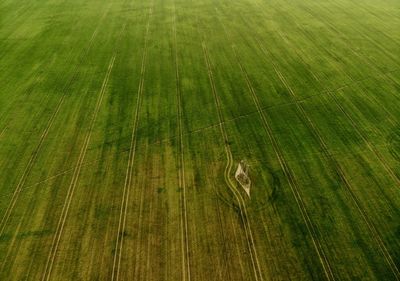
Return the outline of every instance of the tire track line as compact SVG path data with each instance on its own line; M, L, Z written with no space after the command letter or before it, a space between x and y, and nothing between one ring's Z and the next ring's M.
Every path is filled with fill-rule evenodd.
M231 151L228 142L228 138L224 124L224 121L220 104L220 101L216 89L209 57L207 48L205 43L203 40L202 44L203 52L207 68L211 88L218 113L220 124L220 131L224 141L225 151L227 159L227 162L224 173L224 176L226 183L233 194L238 203L241 218L243 222L246 235L246 239L250 253L251 261L254 273L255 280L263 280L262 272L260 266L258 259L253 236L249 222L246 208L244 200L239 191L235 187L235 186L230 178L230 173L232 168L233 162L232 152Z
M247 86L252 99L262 122L264 130L268 136L282 170L287 178L292 193L295 198L296 202L306 226L319 259L325 275L328 280L335 280L335 278L328 258L318 238L317 232L317 228L312 221L306 208L306 206L299 191L299 187L296 179L289 167L274 135L271 127L266 116L266 114L262 107L255 90L251 82L247 72L242 63L235 46L226 28L226 27L220 19L219 10L216 8L218 16L218 20L223 28L227 40L231 42L234 55L237 63L240 69Z
M151 273L153 272L152 268L150 264L150 259L151 253L150 255L151 249L150 251L151 246L151 242L152 238L151 232L152 230L151 223L149 223L148 226L146 233L148 233L147 238L146 253L145 266L146 270L144 276L145 274L144 280L153 280L155 279L151 277ZM153 201L151 200L149 200L148 204L149 212L149 216L150 220L152 220L153 212L154 212ZM140 278L136 279L134 280L140 280ZM154 167L153 164L152 167Z
M351 116L344 108L338 100L334 94L334 93L347 87L369 79L369 77L363 79L355 80L349 75L341 70L329 60L329 64L340 73L341 73L348 77L352 82L339 88L333 90L325 89L324 93L333 99L339 109L348 120L352 127L363 140L367 146L368 149L374 154L388 174L391 176L398 186L400 186L400 178L396 174L382 155L376 148L376 146L369 142L366 136L362 132L359 127ZM385 77L392 80L386 76L389 74L398 71L398 69L385 72L383 72L379 69L366 60L355 51L349 47L352 53L362 60L370 66L378 70L380 76ZM389 116L389 121L393 126L396 124L396 120L390 112L382 104L381 107ZM335 28L333 28L328 24L324 23L336 32L341 35L345 38L344 34L340 31ZM375 103L381 104L377 98L373 97L367 97L367 99L373 99ZM294 51L304 63L305 63L302 57L294 47ZM310 71L317 82L321 82L316 77L311 70ZM306 34L304 30L301 26L297 24L297 27L301 30ZM324 50L331 55L332 55L329 50ZM346 39L341 41L347 41ZM377 132L376 128L374 131ZM352 105L353 103L350 101Z
M348 112L344 108L333 93L337 91L357 83L362 82L367 80L372 77L368 77L363 79L355 80L349 75L341 70L329 60L329 64L340 73L341 73L348 77L352 82L334 90L330 90L325 87L325 94L333 99L337 106L343 114L349 121L353 128L357 133L363 140L370 151L375 154L376 157L386 171L399 187L400 185L400 178L396 174L388 162L384 158L372 143L368 141L368 140L354 120ZM391 73L398 71L394 70L384 72L372 65L371 62L366 60L350 47L349 48L351 52L370 66L378 70L381 77L386 77L391 80L387 75ZM382 105L381 105L382 109L390 116L389 120L392 125L395 125L395 120L390 112ZM337 33L341 35L345 38L346 36L340 31L330 25L330 24L318 19L326 25L327 25ZM307 34L301 26L296 23L297 27L305 33L303 34ZM304 63L305 63L301 56L295 47L293 50L297 53ZM315 80L320 83L319 79L310 71ZM375 103L381 104L380 103L376 98L372 97ZM324 50L332 56L334 56L328 49ZM311 14L315 17L312 13L308 11ZM347 41L346 39L341 41ZM377 132L375 127L375 132ZM291 43L287 43L288 45Z
M44 179L29 185L24 185L21 190L27 190L33 187L43 183L54 179L58 177L69 173L74 170L75 164L73 167L63 170L55 174ZM221 124L218 123L213 125L201 128L184 134L184 136L188 136L192 133L196 133L200 132L217 127ZM298 163L302 161L311 159L306 156L318 155L322 153L308 153L301 159L303 160L286 159L286 162L293 162ZM343 152L339 152L331 153L332 156L338 155L344 157L352 155L369 150L368 148L364 150L358 150L358 152L348 153L344 154ZM231 122L241 118L245 118L253 114L258 114L258 111L255 111L248 114L243 115L238 117L226 120L225 123ZM163 142L167 142L178 137L179 136L173 136L175 137L166 138L159 141L153 142L148 145L157 145ZM101 157L97 158L97 159L83 163L83 166L89 166L94 164L100 161ZM383 145L375 145L376 148L388 148L388 143ZM125 149L115 153L121 154L129 152L129 149ZM0 197L6 197L13 194L4 194ZM141 149L144 146L137 146L136 149L137 150ZM260 110L265 111L266 109L265 107ZM293 102L289 104L294 104Z
M269 124L265 115L266 115L261 109L259 100L254 88L251 83L247 74L243 68L243 66L241 66L242 71L244 72L246 83L251 93L253 101L258 109L262 122L264 129L267 133L272 144L280 165L288 181L291 191L295 198L298 207L301 213L304 222L311 237L312 242L316 251L324 272L325 276L328 280L336 280L328 258L318 238L318 232L317 228L312 221L300 192L297 180L290 169L281 151L277 141L274 136L272 129Z
M55 110L48 121L46 126L43 132L40 137L39 142L32 154L15 188L10 202L7 207L6 211L3 216L0 222L0 237L3 234L7 223L18 199L23 186L25 183L31 171L40 152L44 142L46 139L49 132L53 125L54 121L58 115L68 93L67 90L71 82L74 81L78 73L78 64L74 70L71 78L65 86L64 85L63 93L55 108ZM94 40L98 32L101 23L110 9L108 7L100 20L89 41L88 45L86 49L81 56L84 59L91 48Z
M242 255L242 252L240 243L235 243L238 241L242 240L242 237L239 236L241 235L237 233L236 224L236 219L234 219L234 216L229 216L229 220L233 233L235 249L236 255L239 257ZM240 280L246 280L244 276L245 271L246 273L245 266L241 258L239 258L237 260L239 264L240 272L242 276L242 279ZM225 279L228 280L235 280L235 279L231 277L230 279ZM219 209L219 205L218 203L218 207ZM228 268L228 272L230 272L229 270Z
M258 97L254 88L242 63L241 62L236 50L236 46L232 45L233 50L238 64L250 93L254 104L256 107L263 125L264 130L267 134L272 144L274 151L282 170L287 178L292 193L295 198L296 202L306 226L319 259L325 275L328 280L335 280L333 272L331 268L329 260L318 238L318 232L316 227L312 221L306 208L306 205L299 191L299 187L296 179L288 166L286 161L273 133L273 131L267 120L266 115L262 109Z
M140 80L137 94L137 98L134 116L132 132L130 145L128 161L122 197L119 219L117 236L114 255L111 279L113 281L118 281L119 279L121 261L123 248L124 234L126 227L126 221L129 202L129 195L132 184L133 172L133 165L136 153L137 131L139 120L139 115L141 107L141 104L144 87L145 74L146 70L147 46L150 23L150 19L152 15L153 6L149 10L144 42L144 48L141 65Z
M352 53L371 67L379 72L378 75L393 82L395 84L400 84L393 79L393 78L388 75L399 71L398 68L386 71L382 70L378 67L369 59L362 56L356 51L351 47L352 45L347 38L347 36L342 32L329 23L319 18L309 10L302 8L305 10L311 15L332 30L341 36L340 38L344 38L346 39L341 39ZM373 75L369 75L364 78L356 80L354 79L344 71L335 66L334 67L337 71L345 76L351 80L351 82L335 89L328 89L327 92L330 91L332 92L346 88L354 84L368 80L371 78L378 78ZM300 25L299 25L297 21L292 21L294 25L296 25L298 29L302 31L307 37L311 43L318 47L314 42L314 38ZM335 60L341 59L333 53L329 48L321 48ZM329 63L333 66L331 59ZM260 3L256 5L260 8ZM289 19L288 17L285 18Z
M362 26L363 30L367 29L369 33L362 33L364 38L368 40L371 44L373 44L375 48L380 49L381 53L383 53L392 60L396 62L398 66L400 62L396 59L398 58L392 56L391 52L385 48L374 39L371 36L367 35L370 34L375 33L379 33L383 35L390 41L395 44L399 48L400 44L396 40L389 36L383 31L375 28L375 25L371 25L375 30L371 30L371 26L370 27L366 26L361 20L360 22L356 16L352 19L356 22L359 27ZM348 15L348 9L347 9L340 4L336 5L342 12L346 13L349 17L353 15ZM364 6L356 6L364 9L367 13L373 14L369 10L364 8ZM336 31L340 33L340 34L344 34L344 32L339 30L337 27L335 27ZM320 8L322 8L326 10L325 6ZM337 1L335 1L331 3L337 3ZM344 38L348 38L348 36L344 36ZM329 25L333 25L329 23Z
M138 185L140 193L139 213L138 217L139 219L137 231L136 251L135 256L133 278L135 280L141 280L140 262L141 246L143 245L142 241L143 225L143 216L145 192L145 178L149 178L149 171L151 174L152 170L152 169L146 171L146 177L141 177L141 181ZM151 8L149 11L148 26L150 26L150 20L153 14L153 9L154 3L152 0ZM149 154L148 145L146 142L145 149L146 153L144 159L149 160ZM147 58L147 36L146 39L146 45L144 51ZM143 83L142 88L144 88L144 84L145 78L143 71ZM148 32L146 29L146 37ZM144 59L144 64L146 61Z
M338 161L332 156L321 134L316 126L310 118L306 112L301 104L297 103L296 106L298 110L303 117L306 122L313 133L314 136L319 143L323 151L326 156L330 161L337 174L341 180L349 195L357 209L361 215L365 223L378 245L382 253L392 272L395 276L396 280L400 280L400 273L390 253L382 239L379 232L369 217L364 209L363 209L359 200L352 190L353 189L344 172ZM295 98L296 96L294 92L288 84L286 80L280 72L274 67L277 74L279 78L284 85L287 89L292 97Z
M63 103L65 99L66 95L63 95L57 104L56 109L53 113L48 122L45 129L40 137L39 142L37 146L33 152L29 160L27 165L24 170L22 175L19 180L12 195L11 200L7 207L6 211L2 218L0 222L0 236L2 236L4 232L6 226L12 212L19 197L19 195L26 180L35 163L35 161L49 132L53 124L55 119L58 114Z
M6 253L1 262L0 271L2 273L3 273L7 262L11 253L14 248L15 243L17 243L17 235L14 235L11 240L7 248ZM22 226L22 221L19 221L19 222L16 228L16 229L17 234L20 230Z
M351 116L344 108L332 91L326 88L326 94L335 102L337 106L343 114L349 121L353 128L366 144L368 149L374 154L381 164L386 171L399 187L400 185L400 178L396 174L390 165L376 148L367 138L362 132L357 124ZM373 65L370 61L365 59L350 47L349 46L350 51L360 59L366 63L370 66L378 70L381 76L385 77L392 81L394 81L387 75L398 70L394 70L386 72L381 71L381 70ZM372 97L373 100L381 106L385 113L389 115L389 120L392 125L395 125L396 122L392 115L376 98ZM333 27L329 24L319 19L317 19L323 22L336 32L346 38L344 34L340 31ZM357 83L359 81L354 81L354 79L346 73L343 73L351 79L353 83ZM340 72L340 70L329 61L329 62L336 70ZM348 41L347 39L342 41ZM300 30L302 28L299 26ZM375 132L377 132L375 127Z
M191 281L190 258L188 230L187 206L186 191L185 168L184 152L182 116L182 95L180 87L179 65L178 56L177 34L176 31L176 11L175 2L174 0L173 19L173 36L175 51L175 72L176 90L177 102L178 124L178 136L179 134L178 143L179 165L178 177L179 179L179 187L182 191L180 200L182 205L180 218L181 222L181 238L182 260L182 276L184 281Z
M115 61L116 55L114 54L111 59L109 64L108 69L101 88L92 117L89 128L87 133L82 147L81 148L77 163L68 190L64 203L63 208L59 220L56 231L56 235L54 237L48 257L45 268L44 273L42 277L42 281L48 281L50 280L53 267L56 255L63 231L65 224L69 211L70 205L72 201L75 189L77 185L81 169L86 153L91 137L91 136L100 107L102 103L104 95L106 91L110 75Z
M357 124L348 112L344 108L332 91L326 88L326 94L332 99L343 114L348 120L354 129L357 133L363 140L367 146L368 149L373 153L374 153L377 158L386 171L390 176L394 180L399 187L400 185L400 179L389 164L371 142L369 142L365 135L362 132ZM381 71L370 63L371 62L367 61L351 48L349 48L352 52L355 55L368 64L368 65L377 69L383 77L388 77L386 74L394 71L389 71L386 73ZM389 112L381 105L383 109L390 117L390 121L393 126L394 124L392 114ZM357 83L347 73L343 73L351 79L353 83ZM336 29L332 29L339 34L344 35L342 32ZM337 67L332 65L331 60L329 62L336 70L340 72L340 71ZM376 103L381 103L375 98L373 98ZM295 50L297 54L298 52ZM329 24L326 25L330 26ZM376 127L375 130L376 133Z
M6 117L6 116L12 108L23 96L28 96L32 94L35 89L39 84L41 79L45 78L46 72L50 70L51 63L49 63L45 65L47 70L38 70L34 73L30 79L35 80L25 87L28 91L25 93L20 93L21 91L26 92L22 90L25 88L21 85L14 91L19 94L6 105L7 109L1 114L0 121L7 120L6 123L12 122L13 117ZM99 30L100 24L108 13L110 5L109 5L104 12L99 21L88 42L87 48L83 50L83 54L79 53L76 57L79 59L85 58L85 54L87 54ZM72 77L69 81L64 88L66 88L70 83L70 82L74 80L74 75L76 68L72 70ZM73 51L71 50L67 59L71 64L75 59L70 55ZM56 81L62 76L59 72L56 79ZM49 97L48 93L45 97Z
M346 117L349 121L353 128L357 133L363 140L367 146L368 149L375 154L375 155L386 171L392 178L396 183L399 187L400 185L400 180L388 163L384 158L382 155L375 147L365 136L362 132L359 127L351 116L343 107L336 97L332 92L329 92L329 96L333 99L335 103L340 110Z
M275 72L281 81L287 89L292 98L295 103L296 107L310 129L316 139L319 143L324 153L333 165L333 167L341 180L349 195L357 209L361 215L365 223L372 235L380 249L382 253L384 258L392 272L395 276L396 280L400 280L400 273L398 268L386 246L381 237L379 232L362 207L358 199L352 190L350 183L347 179L343 170L340 165L330 152L319 131L306 112L303 107L300 103L296 101L296 96L293 90L292 90L283 76L279 71L272 59L272 62ZM257 43L264 56L268 57L269 52L265 50L265 49L257 38L255 38ZM270 55L272 58L273 56L271 53Z
M337 174L341 180L349 195L364 221L380 249L381 252L390 269L395 276L396 280L400 280L400 271L382 238L380 233L367 213L362 206L360 201L356 195L354 194L352 186L346 176L343 169L334 156L330 152L321 134L316 126L305 111L301 103L295 102L296 107L308 125L314 136L319 143L324 153L331 163ZM327 93L332 97L339 108L349 118L350 122L367 145L372 152L376 151L363 135L361 133L357 128L354 121L342 107L338 102L332 93L328 89ZM296 101L297 96L288 84L285 78L278 70L276 65L272 62L275 72L290 94L293 100ZM307 11L316 18L334 30L339 34L343 35L342 33L328 23L323 21L317 17L310 11ZM269 52L265 50L261 43L256 39L259 48L265 56L268 56ZM400 181L392 170L390 173L392 178L396 179L396 183L400 182ZM383 160L382 165L386 166L385 170L390 168L386 161L382 159ZM356 56L360 57L355 51L350 48L350 49ZM376 154L378 160L383 157ZM271 53L270 56L274 56Z
M139 222L137 230L136 255L135 253L134 275L133 281L134 280L140 280L139 258L139 256L141 253L140 249L142 244L142 237L143 219L144 199L145 195L144 197L145 192L143 191L144 187L142 187L140 194L139 215ZM148 149L146 146L146 152L145 159L148 159ZM144 185L142 180L139 185L139 186L143 186ZM147 177L147 172L146 175Z
M5 126L0 133L0 139L2 137L5 131L6 131L8 127L6 126Z
M302 7L302 9L329 28L341 36L341 40L348 48L352 53L367 64L372 68L377 70L383 77L385 77L391 81L396 84L400 84L396 81L385 72L377 66L370 60L372 59L367 59L352 48L352 42L349 41L348 36L338 29L335 26L325 19L321 18L317 15L310 9L306 7ZM385 53L386 57L390 57L392 60L396 61L396 65L398 65L398 63L395 58L394 59L390 53L389 53L368 36L364 36L369 42L382 51L382 53ZM393 71L397 71L396 70L396 69L387 72L389 72L389 73Z

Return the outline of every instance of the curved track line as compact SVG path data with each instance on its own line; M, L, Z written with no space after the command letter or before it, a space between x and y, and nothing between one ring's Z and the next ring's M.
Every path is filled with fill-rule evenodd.
M228 138L224 124L224 120L220 104L220 101L216 89L209 57L206 45L203 40L202 45L205 60L208 72L211 88L218 113L220 124L220 131L223 138L224 142L225 151L227 159L227 163L225 168L224 175L225 181L229 188L232 192L236 199L238 203L241 218L244 224L244 228L246 235L246 239L250 253L251 260L254 273L255 280L263 280L262 272L260 266L257 255L256 246L255 248L254 240L250 225L244 200L242 196L235 186L230 177L231 170L233 165L233 160L232 153L229 146L228 142Z
M400 272L385 244L381 237L379 232L371 221L364 209L362 207L357 196L353 193L351 185L349 181L348 181L344 172L340 165L330 152L319 131L308 115L301 104L295 100L297 98L294 92L290 87L285 79L278 69L274 62L272 60L272 64L277 75L281 81L287 89L299 112L303 117L314 136L319 143L324 153L333 165L333 166L347 191L354 204L361 215L366 225L370 231L373 237L377 243L382 253L384 258L392 272L397 280L400 280ZM257 43L264 56L268 57L269 52L265 50L265 49L258 39L256 38ZM334 30L340 34L334 27L329 26ZM354 54L358 56L358 54L351 49ZM272 58L273 56L271 53L270 55ZM330 25L328 24L324 22L324 24ZM314 14L313 16L317 18ZM308 13L312 14L311 12Z
M67 174L74 170L75 165L70 168L60 171L57 173L44 179L29 185L24 185L21 189L21 191L30 189L33 187L56 178L63 175ZM191 131L182 135L186 136L206 130L214 128L220 125L219 123L213 125L204 127L196 130ZM241 118L245 118L253 114L258 114L258 110L245 114L224 121L227 123L237 120ZM322 154L320 153L308 153L300 160L286 160L286 162L300 162L311 159L307 156ZM157 145L163 142L167 142L178 137L177 135L172 137L166 138L161 140L150 143L150 145ZM366 151L369 148L352 153L348 153L347 152L345 156L342 152L331 153L331 155L339 155L343 157ZM83 166L87 166L92 165L96 163L102 159L99 157L94 160L83 163ZM117 152L115 152L119 154L128 153L130 149L125 149ZM375 145L375 147L386 148L390 145L385 144L383 145ZM8 197L13 194L11 193L9 194L3 194L0 198L3 197L3 198ZM136 150L141 149L143 146L136 146ZM262 106L261 110L264 111L268 108ZM290 102L290 104L294 104L294 102ZM390 122L394 125L393 121Z
M272 144L276 156L287 179L293 195L294 195L296 202L305 223L315 249L325 274L328 280L335 280L335 278L326 254L324 251L322 246L317 237L317 231L309 215L304 202L300 194L297 181L287 164L282 152L275 138L271 127L268 122L264 112L262 108L255 90L242 63L236 50L236 46L232 44L232 47L236 60L244 78L254 104L260 116L264 129L268 136ZM232 41L226 28L218 16L218 19L223 28L228 40L232 42Z
M239 61L240 68L243 73L253 101L259 112L260 116L264 129L269 137L270 140L281 167L287 179L292 192L295 198L300 211L309 233L325 274L328 280L335 280L335 278L328 259L326 254L322 246L317 237L317 233L316 228L313 223L309 215L305 204L299 191L298 183L286 162L275 138L272 129L269 124L265 115L261 108L259 100L246 71L243 66Z

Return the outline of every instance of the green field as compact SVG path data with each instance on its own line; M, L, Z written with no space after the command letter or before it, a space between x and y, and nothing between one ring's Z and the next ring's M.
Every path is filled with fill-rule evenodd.
M400 280L400 2L396 0L255 0L221 1L159 0L142 1L112 0L0 0L0 280L182 280L186 281L243 280ZM235 172L241 160L246 161L251 184L249 197L235 177Z

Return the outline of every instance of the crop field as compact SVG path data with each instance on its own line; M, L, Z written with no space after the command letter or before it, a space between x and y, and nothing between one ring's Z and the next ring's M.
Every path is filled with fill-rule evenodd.
M262 281L273 280L400 280L400 2L396 0L198 0L108 0L0 0L0 280L112 280L181 280L185 281L246 280Z

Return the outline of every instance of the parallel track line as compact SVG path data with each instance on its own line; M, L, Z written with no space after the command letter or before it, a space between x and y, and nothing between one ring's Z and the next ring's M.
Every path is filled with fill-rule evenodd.
M182 95L180 87L179 65L178 56L177 34L176 29L176 8L174 2L173 25L173 36L175 51L175 73L176 87L178 122L178 136L179 134L178 143L179 165L179 170L178 174L179 180L179 186L182 191L180 200L182 205L181 216L181 231L182 267L183 280L186 281L186 280L191 281L190 260L189 240L188 233L187 203L186 194L186 189L184 149L183 137L182 110Z
M244 78L253 102L260 116L264 130L268 136L272 144L275 154L289 184L292 193L295 198L296 202L306 226L319 259L326 277L329 280L335 280L335 278L326 254L318 238L316 228L309 215L304 202L300 193L297 181L287 164L282 152L274 135L271 127L266 117L266 114L262 108L255 90L252 84L236 50L236 46L232 44L232 48L238 65ZM218 20L223 28L226 38L232 43L232 40L225 26L218 15ZM218 9L216 9L216 10L218 14Z
M82 165L88 148L92 133L99 110L103 100L104 95L106 91L110 75L115 61L116 55L114 54L111 59L108 68L106 75L103 81L102 85L91 120L90 125L83 144L81 148L76 167L73 174L67 193L59 220L57 225L56 234L53 239L48 257L42 278L42 281L50 281L52 271L58 248L69 211L70 207L80 174Z
M122 197L119 219L116 243L113 261L111 280L115 281L119 280L124 238L124 234L126 227L126 222L129 203L129 199L133 176L133 166L136 154L137 132L139 121L139 115L141 108L141 104L144 87L145 74L146 70L147 44L151 17L153 8L151 7L149 11L145 34L145 38L141 65L140 78L137 95L136 108L135 106L133 125L132 129L128 161Z
M220 101L216 89L214 80L210 61L207 48L205 43L203 40L202 44L204 56L206 64L212 92L214 97L214 101L218 112L218 116L220 123L220 131L224 141L225 153L226 153L227 161L226 166L224 171L224 175L225 181L237 201L239 208L240 215L244 225L244 229L246 234L246 239L250 254L251 262L254 274L255 280L263 280L262 272L260 266L257 255L256 246L255 248L254 240L250 225L244 200L242 196L235 186L230 178L230 175L233 164L233 160L232 153L229 146L228 142L228 138L224 124L224 120L220 104Z
M44 130L42 133L38 143L29 160L15 188L10 202L7 207L6 211L3 216L0 222L0 237L4 232L5 228L8 221L19 197L19 195L31 171L42 148L43 144L47 137L49 132L52 127L57 116L68 94L67 90L70 84L76 77L78 73L78 64L74 70L71 78L65 86L64 85L63 93L58 102L53 113L50 117ZM86 59L86 55L89 51L98 32L100 24L98 24L91 37L88 44L87 48L83 52L82 59ZM99 22L103 22L102 21L109 10L108 8L101 18Z
M383 255L391 270L396 278L396 280L400 280L400 273L391 255L382 239L380 234L371 220L363 208L359 200L352 190L353 189L344 172L338 161L333 157L328 148L321 134L318 129L314 123L310 118L306 112L301 104L297 103L296 106L308 125L317 141L318 141L325 154L332 164L348 193L354 204L361 215L364 221L378 245ZM294 92L288 84L286 80L277 68L275 70L278 76L289 92L290 92L292 97L296 96Z

